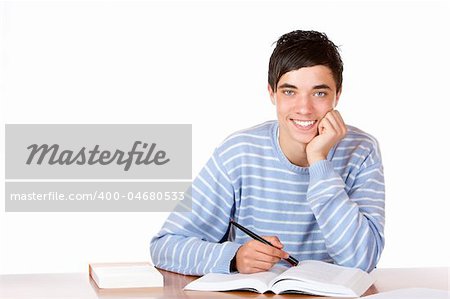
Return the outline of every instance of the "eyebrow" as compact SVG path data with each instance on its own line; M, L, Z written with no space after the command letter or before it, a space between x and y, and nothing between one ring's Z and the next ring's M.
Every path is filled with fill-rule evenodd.
M296 89L298 88L294 85L287 83L285 83L281 85L277 88L287 88Z
M319 84L321 85L317 85L312 88L314 89L327 89L331 90L331 87L325 84Z
M321 84L319 85L313 86L313 89L327 89L331 90L331 87L326 84ZM285 88L298 89L297 86L287 83L285 83L281 85L277 88Z

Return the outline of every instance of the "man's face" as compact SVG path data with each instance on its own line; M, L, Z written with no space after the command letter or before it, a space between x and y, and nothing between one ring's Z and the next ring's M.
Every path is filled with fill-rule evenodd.
M280 132L280 142L292 144L308 144L318 133L318 124L325 114L333 109L337 103L340 94L336 94L336 84L333 78L331 70L327 66L318 65L311 67L306 67L283 74L277 85L277 90L275 94L269 85L269 90L272 102L276 106Z

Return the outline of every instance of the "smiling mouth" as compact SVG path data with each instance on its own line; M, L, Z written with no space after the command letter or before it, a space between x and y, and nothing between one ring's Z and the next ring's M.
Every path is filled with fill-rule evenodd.
M304 129L309 129L318 121L316 120L299 120L291 119L292 121L295 125Z

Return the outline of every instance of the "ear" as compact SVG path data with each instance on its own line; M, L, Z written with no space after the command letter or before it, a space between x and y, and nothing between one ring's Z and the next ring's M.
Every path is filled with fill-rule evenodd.
M271 86L270 85L269 83L267 86L270 98L273 105L276 105L275 95L273 90Z
M334 105L334 109L336 107L339 101L341 95L342 89L342 85L340 89L338 92L337 92Z

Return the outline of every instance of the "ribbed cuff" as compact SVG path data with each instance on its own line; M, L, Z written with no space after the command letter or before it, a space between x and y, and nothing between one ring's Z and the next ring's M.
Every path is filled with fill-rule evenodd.
M217 265L211 270L216 273L222 273L229 274L230 272L230 266L231 260L235 257L237 250L243 245L238 243L232 242L225 242L221 244L226 247L224 249L219 259Z
M314 163L309 167L310 179L311 182L316 181L322 179L331 177L335 175L335 172L331 162L327 160L321 160Z

